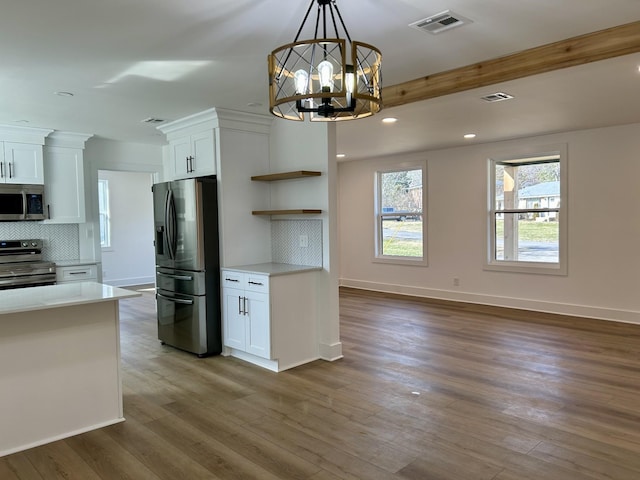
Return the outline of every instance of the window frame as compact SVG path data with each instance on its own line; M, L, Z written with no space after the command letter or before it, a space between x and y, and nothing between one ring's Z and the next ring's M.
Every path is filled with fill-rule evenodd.
M111 230L110 203L110 198L109 179L98 178L98 223L100 243L100 247L102 251L112 251ZM106 232L106 244L103 245L102 240L102 223L100 220L103 214L105 218ZM104 192L102 202L100 193L101 189Z
M374 176L374 249L372 262L377 263L381 263L401 265L422 266L428 266L427 247L427 234L428 230L427 225L428 218L427 217L427 161L421 161L398 164L384 168L377 169ZM383 237L382 218L398 215L394 213L382 212L383 207L382 202L382 190L381 183L383 174L388 173L407 171L421 170L422 174L422 207L421 211L422 223L422 257L417 257L390 255L384 255L382 251L383 245Z
M568 170L567 147L565 143L560 145L538 146L529 146L518 149L511 149L500 154L489 156L487 164L487 224L484 269L494 271L555 275L567 275L568 271L568 191L567 186ZM558 232L558 262L543 262L520 260L499 260L495 258L496 246L496 212L515 213L522 213L534 210L542 211L557 210ZM520 161L525 165L530 158L531 163L541 163L540 159L553 156L558 156L560 167L560 199L558 207L539 209L532 208L499 210L496 206L496 180L495 176L496 164Z

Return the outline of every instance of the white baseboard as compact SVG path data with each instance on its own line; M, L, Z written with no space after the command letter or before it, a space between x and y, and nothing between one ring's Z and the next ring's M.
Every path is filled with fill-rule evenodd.
M443 300L517 309L589 318L614 321L627 323L640 324L640 312L627 310L607 308L585 305L570 304L492 295L485 295L470 293L402 285L387 284L350 279L341 279L340 284L342 286L360 289Z
M24 445L5 450L0 452L0 457L10 455L15 453L33 448L60 440L112 425L126 421L124 417L119 417L114 419L67 432Z
M319 350L320 358L327 361L334 361L343 358L342 349L342 342L338 342L331 344L327 344L319 343Z

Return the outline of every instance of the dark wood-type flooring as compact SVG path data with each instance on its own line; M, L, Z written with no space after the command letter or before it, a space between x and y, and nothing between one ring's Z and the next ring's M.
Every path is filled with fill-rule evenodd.
M122 358L125 422L1 458L1 480L24 479L156 479L179 480L210 479L380 479L541 480L640 480L640 326L488 308L431 303L419 299L341 289L341 336L345 358L332 363L319 361L277 374L232 358L214 357L204 359L158 344L156 333L153 293L121 301Z

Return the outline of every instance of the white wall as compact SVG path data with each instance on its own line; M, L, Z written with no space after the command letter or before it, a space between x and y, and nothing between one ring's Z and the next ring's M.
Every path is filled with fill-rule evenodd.
M640 323L640 257L638 253L640 245L640 124L581 131L393 157L340 163L338 168L339 200L340 277L342 285L398 293ZM560 276L483 271L487 213L486 181L488 157L520 147L534 145L544 146L563 143L568 146L568 276ZM415 159L427 159L427 213L428 229L427 248L429 267L418 267L374 263L374 177L376 170ZM460 287L453 287L453 277L460 278Z
M320 177L271 183L271 209L303 208L321 209L324 213L316 218L321 218L323 223L323 271L318 286L318 308L320 351L321 359L332 360L342 357L342 351L339 330L337 210L337 196L336 136L334 123L315 123L275 120L272 126L270 140L270 173L276 173L297 170L318 170L323 173Z
M220 238L220 258L221 266L245 265L270 261L271 251L270 232L268 219L252 215L252 211L267 208L265 204L268 200L268 186L251 181L251 176L263 174L268 170L269 158L269 134L258 131L240 130L221 126L217 131L217 157L219 230Z
M98 177L109 181L109 199L111 219L111 247L102 250L102 269L103 283L116 286L138 285L155 282L155 260L153 244L154 237L153 206L151 187L153 183L152 175L148 173L105 171L101 170Z

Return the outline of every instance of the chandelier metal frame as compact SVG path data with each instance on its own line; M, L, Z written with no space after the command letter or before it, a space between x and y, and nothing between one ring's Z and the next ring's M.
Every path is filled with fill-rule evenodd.
M382 108L381 89L381 53L376 47L362 42L352 41L335 0L312 0L293 42L276 48L268 57L270 112L281 118L302 121L308 114L310 121L330 121L363 118L377 113ZM317 2L317 12L313 39L298 41L313 8ZM328 21L333 27L334 37L327 37ZM344 32L344 39L339 36L339 25ZM317 37L322 26L322 37Z

